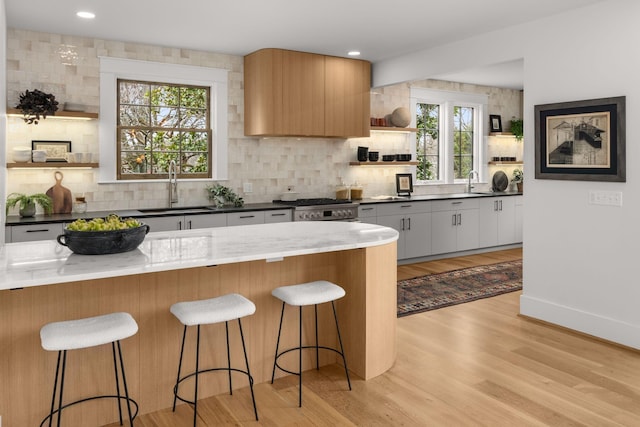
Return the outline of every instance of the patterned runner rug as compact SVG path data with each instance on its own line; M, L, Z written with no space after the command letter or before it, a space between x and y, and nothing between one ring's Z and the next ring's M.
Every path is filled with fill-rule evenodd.
M429 275L398 282L398 317L400 317L490 297L522 289L522 261L519 260L488 265L468 268L442 273Z

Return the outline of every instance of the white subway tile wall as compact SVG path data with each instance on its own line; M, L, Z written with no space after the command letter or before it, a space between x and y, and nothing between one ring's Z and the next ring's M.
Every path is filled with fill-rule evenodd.
M222 183L242 195L248 203L272 201L289 187L294 187L301 197L332 197L337 184L343 179L348 185L357 181L364 186L364 197L395 193L395 174L411 172L411 167L349 167L349 161L355 161L357 146L365 145L384 154L406 153L413 142L411 134L372 133L372 137L347 140L299 138L256 138L244 136L243 60L240 56L46 33L9 29L7 36L7 108L17 106L19 94L27 90L39 89L55 95L61 107L66 102L85 104L88 112L99 112L99 56L105 56L229 69L228 106L229 149L229 179ZM89 211L162 207L168 204L167 182L98 184L95 169L64 169L63 185L75 195L85 195ZM12 149L17 146L30 147L32 139L71 141L73 152L93 152L96 159L111 153L98 153L98 121L43 120L39 125L25 125L19 117L10 117L7 128L7 158L10 162ZM521 117L521 93L517 91L429 80L411 84L440 89L488 93L491 114L502 114L503 122L513 116ZM7 192L44 192L55 183L52 169L7 169ZM373 117L383 117L399 106L409 107L409 84L401 84L389 87L372 89L371 112ZM179 205L209 205L206 188L211 182L182 181L179 185ZM451 191L451 187L426 186L416 188L417 195ZM242 194L244 181L252 183L252 193Z

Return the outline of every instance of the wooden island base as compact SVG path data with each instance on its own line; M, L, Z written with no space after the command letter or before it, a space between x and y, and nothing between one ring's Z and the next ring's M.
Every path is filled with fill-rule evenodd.
M6 426L37 426L49 411L57 353L44 351L40 346L39 329L46 323L121 311L129 312L139 324L138 334L122 342L129 392L138 403L142 414L170 407L173 399L172 391L177 372L182 326L168 311L174 302L209 298L232 292L243 294L257 305L256 314L242 319L251 371L256 383L270 381L281 305L270 293L275 287L323 279L335 282L345 288L347 295L336 303L349 371L365 380L380 375L393 365L396 354L396 242L374 247L291 257L275 262L256 261L92 280L0 291L0 358L1 362L0 415ZM66 402L91 395L115 392L110 345L68 352L66 381L64 391ZM83 426L103 425L118 421L117 406L113 400L100 400L72 407L64 412L64 424ZM226 366L224 324L202 327L201 366ZM319 306L320 345L336 346L337 340L330 304ZM203 398L228 391L226 372L207 374L200 383L199 397ZM287 307L281 346L292 347L297 341L297 309ZM229 323L232 365L244 366L236 321ZM184 369L193 369L195 356L193 341L196 332L194 328L188 332ZM313 343L313 308L305 311L305 341ZM315 352L304 352L304 370L315 367ZM321 365L337 363L335 353L321 351ZM246 376L233 374L233 388L248 387ZM292 357L280 359L293 370L297 369L297 356L292 351ZM184 396L190 398L193 382L185 381Z

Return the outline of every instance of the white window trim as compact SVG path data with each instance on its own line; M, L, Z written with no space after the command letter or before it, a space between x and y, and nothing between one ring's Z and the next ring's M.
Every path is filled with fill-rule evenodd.
M418 185L452 184L467 181L461 179L455 180L453 166L453 109L454 105L474 108L474 120L476 131L474 135L474 148L475 154L472 168L479 173L479 180L485 182L487 178L487 169L486 156L487 146L485 134L487 130L486 123L488 123L488 95L412 87L410 90L412 126L415 127L416 109L417 103L436 104L440 106L439 130L442 137L440 147L439 159L440 163L439 168L441 172L440 179L431 181L420 181Z
M117 180L116 144L117 140L116 130L117 122L117 82L118 78L127 79L210 87L212 143L211 151L212 159L212 179L184 179L189 181L216 180L226 180L228 173L228 120L227 116L228 102L228 70L222 69L106 57L100 57L100 103L99 136L100 164L98 182L102 184L113 183L157 182L165 179L125 180Z

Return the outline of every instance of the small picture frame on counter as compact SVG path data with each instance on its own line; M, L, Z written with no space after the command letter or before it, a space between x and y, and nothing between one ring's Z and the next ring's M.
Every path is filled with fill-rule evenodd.
M501 116L499 115L490 115L490 132L502 132Z
M398 196L411 196L413 189L412 174L408 173L409 174L396 174L396 187Z

